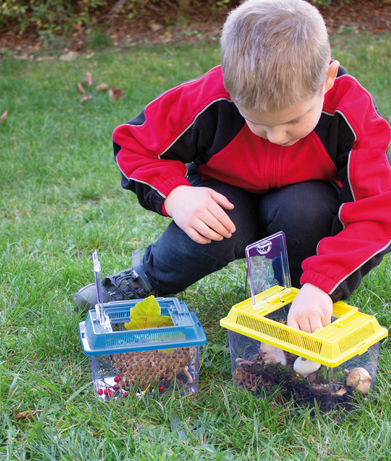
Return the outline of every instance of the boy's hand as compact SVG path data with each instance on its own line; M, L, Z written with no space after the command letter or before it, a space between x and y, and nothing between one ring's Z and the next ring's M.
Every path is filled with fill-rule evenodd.
M167 212L174 220L177 225L193 240L198 243L203 244L210 243L212 240L219 241L230 237L235 230L235 226L223 209L233 209L234 205L228 201L226 197L210 188L204 187L200 187L178 186L167 196L164 202L164 206Z
M306 282L300 290L293 302L289 311L287 325L311 333L326 326L331 323L331 319L333 308L333 303L329 295L319 288Z

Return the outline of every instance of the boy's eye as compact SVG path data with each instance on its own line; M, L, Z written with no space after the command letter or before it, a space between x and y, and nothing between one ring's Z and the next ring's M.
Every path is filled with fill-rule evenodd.
M293 124L296 124L300 122L300 120L298 119L296 120L294 120L289 123Z

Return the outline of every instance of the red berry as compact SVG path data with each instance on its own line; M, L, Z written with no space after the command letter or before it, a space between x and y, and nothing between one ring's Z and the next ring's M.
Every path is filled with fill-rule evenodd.
M120 376L116 376L114 379L115 382L117 383L121 381L121 377Z
M119 388L119 387L116 383L113 387L113 388L116 392Z
M159 386L159 391L162 392L165 390L164 386L160 385L162 386Z
M108 396L111 397L115 395L115 392L111 390L108 391Z
M99 389L98 392L99 395L103 395L103 389Z
M104 391L104 395L109 395L109 390L107 387Z
M124 392L123 395L124 398L128 396L128 392Z

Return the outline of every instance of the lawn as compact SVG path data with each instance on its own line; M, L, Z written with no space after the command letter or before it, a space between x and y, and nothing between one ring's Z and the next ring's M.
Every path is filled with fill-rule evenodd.
M114 128L137 114L147 102L166 89L201 74L220 61L217 46L200 44L191 46L133 48L125 51L108 50L81 57L72 62L52 61L19 61L9 57L0 61L0 115L8 108L8 118L0 124L0 308L0 413L0 460L121 460L345 460L391 460L391 340L387 338L381 342L377 387L373 400L341 422L332 425L325 417L310 418L308 409L292 411L266 400L258 400L232 387L226 332L219 327L219 321L233 305L249 296L243 260L193 285L179 297L199 316L208 337L208 345L202 348L200 391L193 397L154 397L148 394L141 399L131 395L125 400L105 403L95 398L89 374L89 360L83 355L78 334L78 323L84 318L74 313L71 300L73 293L93 279L91 256L93 249L98 250L104 276L130 266L131 251L138 247L143 250L161 234L169 220L139 208L135 195L121 189L119 172L112 157L111 135ZM383 116L391 114L391 35L364 36L346 32L332 38L333 55L371 91ZM376 316L384 327L391 326L391 261L389 257L367 277L349 302L364 312ZM103 82L124 90L124 98L111 102L107 93L95 91L95 86ZM82 103L76 84L84 80L86 71L91 73L94 81L91 87L84 86L92 98ZM16 418L26 410L35 411L36 417Z

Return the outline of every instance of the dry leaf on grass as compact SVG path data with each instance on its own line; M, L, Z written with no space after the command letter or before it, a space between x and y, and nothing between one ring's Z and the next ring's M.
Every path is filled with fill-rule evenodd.
M53 56L41 56L43 57L39 57L38 56L37 61L50 61L55 59L55 57Z
M92 84L92 74L90 72L86 71L86 76L85 80L88 86L91 86Z
M162 82L165 82L166 80L166 79L160 76L158 76L157 79Z
M0 123L2 122L7 118L8 110L6 110L0 117Z
M386 118L389 123L391 124L391 115L388 115Z
M84 102L92 98L92 95L87 95L83 96L80 100L80 102Z
M71 51L69 53L62 55L59 58L60 61L67 61L65 62L73 61L78 55L78 53Z
M103 83L99 84L99 85L95 87L95 90L100 91L107 91L109 89L109 85L105 83Z
M164 26L160 24L156 23L151 23L153 24L149 24L150 29L154 32L156 32L164 28Z
M111 101L115 101L120 99L124 96L124 92L122 89L118 89L113 87L111 87L109 91L109 96Z
M15 419L19 420L22 419L33 419L37 417L37 414L41 413L44 410L26 410L28 411L18 412L20 411L15 411Z
M81 83L82 82L78 82L77 86L80 93L85 94L86 92L84 88Z

